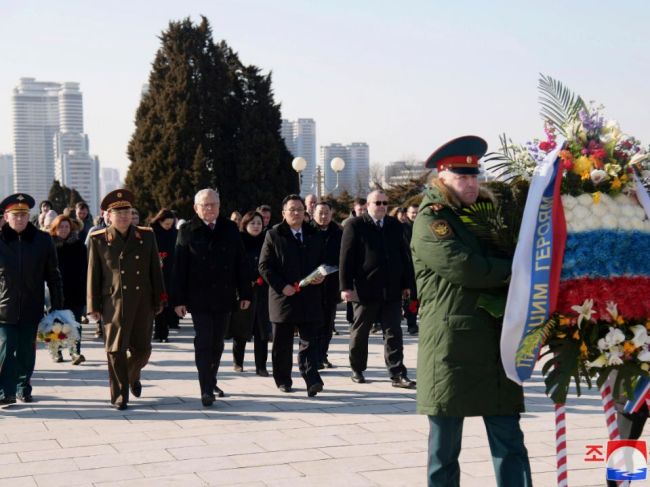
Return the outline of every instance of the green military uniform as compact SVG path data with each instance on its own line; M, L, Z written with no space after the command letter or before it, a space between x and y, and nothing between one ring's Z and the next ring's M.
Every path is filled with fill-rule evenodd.
M482 416L486 427L498 487L529 487L532 483L528 457L519 423L519 413L524 410L523 389L506 377L500 358L501 318L494 318L496 303L505 304L512 260L495 256L488 243L480 240L461 220L459 212L464 203L471 204L482 196L478 189L479 159L486 153L487 145L480 137L466 136L448 142L435 151L427 161L426 166L438 169L441 179L434 180L431 188L426 190L413 227L411 246L420 307L419 343L417 367L417 412L428 415L430 424L427 477L429 487L452 487L460 485L460 467L458 459L461 451L463 418L467 416Z
M127 404L129 385L139 384L141 370L147 363L151 353L151 343L154 314L158 311L165 296L161 267L155 237L151 228L131 226L124 236L113 227L91 232L89 242L88 288L87 305L89 312L100 311L105 329L105 349L107 353L112 404Z
M524 410L522 388L506 378L500 359L499 348L501 322L477 305L479 301L500 294L505 297L511 266L511 260L491 256L485 245L462 222L440 186L426 190L414 225L411 243L420 306L420 332L417 371L418 375L417 410L422 414L441 416L477 416L514 414Z

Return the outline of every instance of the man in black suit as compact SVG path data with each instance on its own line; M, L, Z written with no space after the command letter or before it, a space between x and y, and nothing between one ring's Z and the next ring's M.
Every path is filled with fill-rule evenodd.
M202 404L207 407L212 405L215 399L214 392L223 397L224 393L217 385L217 375L224 346L224 335L232 311L237 307L244 310L249 307L252 297L252 274L238 230L234 222L219 214L220 200L218 192L212 189L203 189L196 194L194 208L196 215L179 229L175 250L171 299L177 315L182 318L189 311L192 316L195 332L194 344Z
M368 344L369 331L373 323L381 322L384 332L385 362L394 387L415 388L415 382L409 379L403 361L403 342L401 326L401 300L409 297L413 271L410 262L402 224L394 218L386 216L388 200L384 192L377 190L368 195L368 213L350 220L344 227L342 239L339 270L342 300L353 302L354 320L350 329L350 361L353 381L359 383L366 382L363 373L367 366Z
M321 287L322 277L304 288L299 288L298 283L325 261L324 238L318 230L305 223L305 204L300 196L294 194L286 197L282 204L283 222L273 227L266 235L259 261L259 273L269 286L269 315L273 328L273 343L272 352L273 376L277 386L283 392L292 392L292 381L291 377L294 329L298 329L300 337L300 346L298 354L299 369L306 383L308 396L313 397L323 389L323 382L318 371L320 358L319 339L323 320Z

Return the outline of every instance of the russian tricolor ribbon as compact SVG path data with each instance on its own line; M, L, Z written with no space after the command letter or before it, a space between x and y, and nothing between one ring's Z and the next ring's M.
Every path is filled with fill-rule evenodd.
M501 344L502 361L507 377L519 384L531 377L542 342L526 339L532 329L545 323L554 311L556 306L566 235L566 224L562 205L560 188L562 179L562 167L558 154L564 145L559 143L557 148L549 154L535 170L529 191L512 267L512 274L505 311Z

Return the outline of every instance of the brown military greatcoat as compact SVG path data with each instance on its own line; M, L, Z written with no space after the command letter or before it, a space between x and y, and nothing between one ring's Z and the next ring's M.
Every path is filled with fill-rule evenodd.
M105 328L105 346L107 352L125 351L131 347L131 342L150 343L151 339L153 318L165 297L160 261L154 234L151 228L131 226L125 238L112 227L96 231L90 234L87 288L87 303L88 311L100 311Z

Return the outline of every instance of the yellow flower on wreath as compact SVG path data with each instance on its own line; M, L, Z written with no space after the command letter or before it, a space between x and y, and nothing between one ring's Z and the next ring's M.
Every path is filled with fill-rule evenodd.
M612 190L618 190L620 189L622 185L621 180L617 177L615 177L612 181L610 186Z
M580 346L580 355L583 360L587 358L588 354L588 348L584 341L583 341Z
M584 180L584 174L586 173L588 179L590 173L593 168L592 160L586 156L580 156L574 161L574 165L572 171L576 174L582 176Z

